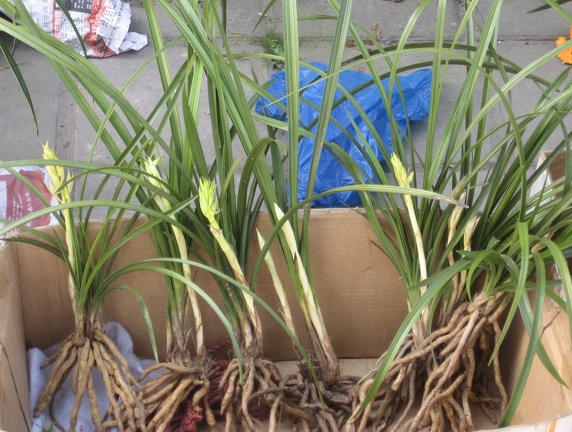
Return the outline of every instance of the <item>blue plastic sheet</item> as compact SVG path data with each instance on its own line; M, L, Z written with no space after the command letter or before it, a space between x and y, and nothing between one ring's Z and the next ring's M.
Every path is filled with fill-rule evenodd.
M384 156L372 132L353 104L346 100L333 109L331 116L340 124L341 128L332 122L328 125L325 140L340 146L356 162L363 172L363 179L375 179L373 172L354 140L363 145L360 135L365 139L380 162L384 161ZM403 99L396 85L392 94L392 112L401 136L407 133L407 117L410 122L422 120L427 117L429 110L431 82L431 69L423 69L398 78L403 95ZM373 84L352 95L376 129L388 154L392 154L392 126L377 87ZM300 68L300 88L316 83L302 91L299 116L303 128L307 129L320 113L310 105L320 107L325 87L325 80L317 80L320 76L317 72L305 67ZM355 185L354 178L324 146L321 154L314 193L321 193L340 186ZM305 200L314 142L314 138L304 137L299 141L299 176L298 201ZM313 201L313 207L333 207L356 206L361 204L359 193L354 190L330 195ZM350 91L370 81L373 77L365 73L347 70L339 73L339 85ZM286 106L286 85L285 72L281 71L270 76L269 93ZM285 112L276 104L270 103L266 98L259 98L255 112L274 118L286 120ZM316 68L325 72L328 67L322 63L310 63ZM389 79L382 81L385 90L389 91ZM344 95L338 88L335 97L336 101ZM318 125L313 125L310 131L315 132Z

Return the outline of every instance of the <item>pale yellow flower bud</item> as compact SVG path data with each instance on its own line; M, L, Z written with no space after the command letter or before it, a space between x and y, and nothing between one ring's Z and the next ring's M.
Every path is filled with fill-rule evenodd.
M142 162L142 169L148 174L147 178L150 184L168 194L168 190L165 188L164 184L159 181L162 177L157 167L157 166L161 158L157 158L145 157ZM171 204L166 198L155 195L155 201L161 210L161 211L165 212L172 208Z
M480 220L480 216L476 216L468 222L464 233L464 250L470 251L471 249L471 240L477 225Z
M537 243L531 248L531 252L534 253L538 253L545 249L546 247L546 243L542 240L545 239L550 239L553 237L553 233L548 233Z
M390 156L390 161L393 167L396 180L399 186L404 187L409 187L411 182L413 179L413 172L408 175L406 170L398 156L394 153Z
M460 206L455 206L452 211L449 221L448 243L450 243L456 231L463 212L464 208ZM460 195L459 200L461 202L465 200L466 193L464 192Z
M145 157L142 162L142 167L145 172L149 174L148 180L151 184L157 188L163 189L161 184L158 179L162 177L161 176L157 168L158 162L159 162L159 158L154 159L150 157Z
M62 204L71 203L72 199L71 193L72 187L72 183L68 181L70 177L65 172L61 166L51 165L46 167L50 178L49 189L53 196ZM68 264L70 271L68 274L68 289L72 303L75 302L77 288L72 274L76 271L76 263L74 251L76 247L72 233L74 229L72 216L70 209L64 209L62 212L64 220L65 235L65 239L68 250ZM59 160L52 148L50 148L47 141L43 148L43 159L49 161L55 161Z
M216 221L215 215L219 213L220 209L218 203L216 187L214 183L210 179L206 178L201 178L199 188L199 203L204 216L208 219L211 224Z
M71 194L72 182L66 183L69 179L69 174L66 174L62 166L50 165L46 167L46 168L50 177L49 189L53 196L62 204L71 202ZM48 141L43 147L43 160L54 161L59 160L53 149L49 147ZM66 187L62 187L65 183Z

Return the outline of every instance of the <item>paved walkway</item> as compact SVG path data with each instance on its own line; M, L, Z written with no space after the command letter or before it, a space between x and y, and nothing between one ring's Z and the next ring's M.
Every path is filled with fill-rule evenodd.
M84 159L90 150L93 132L64 89L44 58L22 44L18 44L15 54L29 86L38 116L39 134L35 131L29 109L4 58L0 59L0 160L13 160L41 157L40 146L48 141L55 147L61 158ZM540 0L506 0L500 31L500 53L523 65L553 48L556 37L568 34L569 24L553 11L530 14L525 13L541 4ZM274 21L282 16L278 7L273 8L257 29L253 30L268 0L229 0L228 33L235 49L240 51L261 50L260 38L269 31L279 29L279 24ZM354 21L370 31L375 31L382 42L389 43L396 40L413 11L421 0L405 0L398 2L379 0L354 0ZM303 22L299 25L303 60L327 60L333 22L325 21L320 24ZM149 45L139 52L129 53L103 60L93 60L101 69L120 85L153 51ZM150 68L134 83L128 94L135 105L145 111L160 94L160 86L155 72ZM431 40L433 36L433 25L436 8L434 3L426 11L421 25L417 26L412 37L416 40ZM326 14L330 8L326 0L299 0L300 15ZM448 5L448 35L453 35L462 15L462 2L450 1ZM147 29L144 11L136 4L132 4L132 31L147 34ZM557 58L541 71L548 77L554 76L566 67ZM175 37L176 32L168 19L162 18L162 31L167 38ZM257 70L258 76L264 78L271 72L264 62L257 62L253 65ZM521 91L515 98L516 105L531 99L531 94ZM102 148L96 159L103 163L109 163L110 159ZM181 49L172 53L174 61L185 52ZM481 0L481 7L486 9L492 0ZM444 114L452 101L443 100ZM454 74L451 78L451 88L456 87ZM243 65L248 71L251 65L249 61ZM572 2L565 5L572 13ZM530 93L537 90L531 85Z

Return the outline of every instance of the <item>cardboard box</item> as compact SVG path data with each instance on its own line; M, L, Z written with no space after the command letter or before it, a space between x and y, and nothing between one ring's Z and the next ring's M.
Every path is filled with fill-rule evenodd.
M325 320L335 349L340 358L378 358L389 344L407 311L403 286L394 267L376 245L376 240L365 217L351 210L318 210L313 212L311 223L312 270ZM73 317L67 290L66 271L60 260L41 250L28 245L11 243L0 252L0 430L15 432L28 430L30 416L26 364L26 347L46 348L64 339L73 329ZM515 424L538 423L572 412L572 392L558 384L545 370L540 362L536 362L524 396L514 420ZM542 337L546 348L565 380L572 384L572 351L566 315L547 301L545 313L546 327ZM121 322L132 336L138 356L151 357L148 338L139 307L135 299L125 292L118 291L109 296L105 305L105 320ZM164 351L164 335L165 297L162 276L150 272L131 275L123 281L141 292L150 310L159 344L159 353ZM526 338L522 326L515 325L502 354L505 381L510 392L526 350ZM262 311L265 348L265 354L273 360L293 359L290 341L268 314ZM117 265L155 256L148 237L140 237L122 249ZM226 335L217 318L203 306L207 346L219 343ZM516 428L521 432L537 430L572 430L572 415L530 428ZM272 307L278 304L269 275L264 272L256 290ZM198 274L198 282L217 298L217 291L205 274ZM269 232L269 220L262 215L257 223L262 232ZM280 253L274 252L280 272L285 268L278 259ZM294 318L298 325L303 323L298 313ZM480 423L481 430L487 429L493 425ZM99 230L95 223L90 229Z

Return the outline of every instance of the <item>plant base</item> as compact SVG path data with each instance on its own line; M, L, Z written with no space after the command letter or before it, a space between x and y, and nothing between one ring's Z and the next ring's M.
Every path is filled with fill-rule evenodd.
M138 398L132 386L136 384L135 379L130 375L128 364L113 341L107 336L100 325L87 324L83 326L78 326L77 330L64 341L59 349L42 367L43 368L53 364L44 389L39 397L34 410L34 417L39 416L43 410L49 407L52 420L60 429L64 430L54 417L53 412L54 397L70 374L72 389L75 395L75 400L70 417L70 423L69 430L75 430L77 423L80 405L84 395L88 395L95 430L100 431L115 428L120 431L125 430L124 426L131 430L145 430L143 413L138 403ZM97 400L97 396L94 389L92 373L94 369L100 373L103 379L110 405L106 415L111 419L103 423ZM125 408L125 423L114 420L121 418L119 405L117 401L120 397Z
M486 298L478 296L473 302L459 305L446 326L436 330L415 347L412 336L406 340L378 392L374 403L369 404L360 416L358 431L372 430L379 431L386 429L416 431L428 426L434 431L448 430L457 431L474 429L470 404L478 404L492 421L496 423L493 412L500 409L503 413L509 401L501 379L498 352L493 351L501 332L498 321L504 307L497 297ZM358 398L363 401L374 380L375 371L362 381ZM422 398L415 416L411 415L418 394L422 389ZM491 378L494 391L500 396L493 396L489 390Z
M359 377L347 376L338 376L335 383L327 385L318 379L318 385L313 378L308 367L304 362L299 362L300 371L285 378L283 386L287 395L299 404L300 409L311 416L312 420L310 423L306 418L299 417L304 430L316 430L324 432L336 432L342 430L343 426L347 422L356 406L357 398L356 387ZM321 371L317 370L318 376Z
M210 384L207 376L206 367L199 360L188 365L177 362L167 362L159 363L147 369L139 379L140 381L155 371L162 370L161 374L155 379L150 380L142 384L140 393L145 411L146 425L148 432L162 431L166 429L180 405L188 399L190 404L189 409L196 413L193 421L197 424L206 419L207 424L212 427L215 423L215 418L209 406L208 399Z
M249 431L258 430L255 426L256 419L251 413L251 406L256 403L266 405L269 409L269 422L266 430L271 431L275 430L280 413L285 413L309 422L315 422L312 416L291 405L285 395L285 380L282 380L279 371L273 362L256 356L247 356L243 364L244 369L243 380L240 380L239 365L236 359L231 361L220 382L219 389L222 397L221 412L225 417L225 431L233 431L237 423L241 423L244 429ZM260 430L266 429L260 426Z

